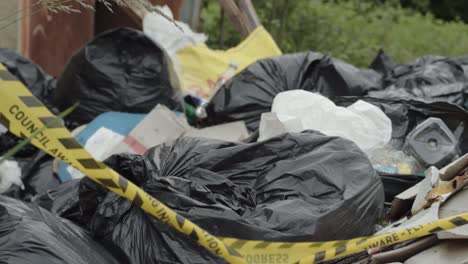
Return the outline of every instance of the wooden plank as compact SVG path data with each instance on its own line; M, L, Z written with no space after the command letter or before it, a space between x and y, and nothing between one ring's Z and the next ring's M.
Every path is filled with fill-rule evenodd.
M249 34L249 29L247 24L247 20L246 18L240 10L238 6L234 0L219 0L219 2L226 15L227 15L233 24L236 30L240 33L243 38L247 37Z
M219 0L220 4L223 9L225 13L229 18L238 32L245 38L259 26L262 25L261 24L251 0Z
M246 20L247 29L250 33L254 31L257 27L261 25L261 23L259 19L255 9L251 1L252 0L237 0L237 3L239 7L241 13L245 16Z

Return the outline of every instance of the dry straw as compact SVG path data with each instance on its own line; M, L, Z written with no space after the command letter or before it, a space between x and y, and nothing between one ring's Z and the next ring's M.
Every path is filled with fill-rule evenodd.
M40 7L47 7L48 10L53 13L81 13L80 8L90 9L95 11L94 5L92 4L90 0L39 0L30 6L25 7L21 10L1 19L0 17L0 24L5 21L11 19L9 18L14 17L21 13L26 9L31 9L32 11L30 15L40 12ZM176 24L174 20L156 8L147 0L95 0L104 5L111 11L113 11L113 5L124 7L129 7L131 6L150 11L155 12L172 22L180 29L180 27ZM21 17L9 23L0 27L0 31L1 30L12 25L17 23L21 18Z

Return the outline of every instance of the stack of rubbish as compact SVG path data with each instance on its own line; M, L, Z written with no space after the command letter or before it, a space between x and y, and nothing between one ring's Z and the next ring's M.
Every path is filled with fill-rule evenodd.
M426 171L426 176L423 181L399 194L395 198L386 219L391 223L378 232L377 235L403 230L407 231L407 235L411 235L418 231L426 231L423 235L415 236L411 240L389 245L384 245L370 250L363 254L342 259L334 263L354 263L358 264L373 263L415 264L424 263L464 263L468 258L467 250L468 244L468 222L466 214L468 209L466 205L468 169L468 154L439 170L434 167ZM450 219L447 224L443 224L444 218ZM432 226L424 225L432 222Z
M423 179L425 169L431 166L443 167L461 155L468 152L468 135L466 130L467 112L463 109L465 88L455 97L463 99L456 104L450 87L427 84L429 79L434 83L445 83L450 81L464 87L468 84L461 64L454 59L442 58L427 60L418 59L414 64L404 65L391 65L388 58L380 52L371 67L382 70L360 69L344 62L316 52L306 52L281 56L258 61L235 76L220 88L205 107L208 116L198 122L205 126L242 120L246 122L248 129L262 140L268 133L300 131L304 129L314 129L329 135L341 136L354 141L366 153L381 176L386 187L386 199L389 203L395 195ZM422 97L402 95L399 99L394 96L372 96L378 92L382 94L393 89L391 83L400 85L409 91L434 90L439 92L438 96L427 93ZM402 69L407 69L405 75L396 75ZM329 98L320 97L317 93ZM278 126L278 120L283 124Z
M176 25L150 12L143 22L144 31L121 28L102 33L76 53L58 80L49 76L38 66L11 50L0 49L0 62L6 68L1 78L17 79L55 115L78 103L77 107L59 123L72 132L73 137L60 138L71 152L82 147L94 157L83 162L92 169L84 171L65 158L52 158L47 148L28 145L0 164L0 263L226 263L223 259L176 229L145 211L141 198L130 201L119 195L118 187L125 190L129 183L101 182L91 180L93 171L107 166L178 214L177 220L187 219L216 237L281 242L301 242L343 240L395 230L465 212L463 204L468 166L468 99L468 72L464 58L423 57L410 64L396 65L381 51L368 69L362 69L317 51L283 55L264 28L259 27L236 48L226 51L214 51L205 46L206 36L192 32L188 26L180 22ZM465 257L467 225L403 243L371 250L337 261L344 263L424 263L430 258L445 263L444 253L454 247L453 263ZM33 125L12 107L0 113L0 156L4 155L22 140L8 130L12 117L25 128ZM25 107L36 107L38 102L22 94ZM41 133L51 138L55 136L50 127ZM0 86L8 86L10 82L2 81ZM384 218L390 225L382 227ZM464 239L456 245L454 239Z

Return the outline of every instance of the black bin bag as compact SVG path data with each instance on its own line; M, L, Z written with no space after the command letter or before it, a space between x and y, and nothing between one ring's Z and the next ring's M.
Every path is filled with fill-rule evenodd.
M143 157L134 155L113 155L106 163L150 194L212 234L218 236L246 239L276 241L325 241L369 235L374 232L374 225L382 213L384 197L382 183L365 154L351 141L336 137L329 137L317 132L308 131L301 133L286 134L261 142L248 144L234 143L197 138L180 138L172 143L167 143L151 149ZM45 199L38 199L48 208L88 227L96 237L112 242L123 250L134 263L218 263L222 261L187 237L166 225L123 198L107 190L88 179L83 179L80 183L78 194L69 186L70 203L57 198L58 207ZM79 206L74 205L77 194Z
M289 90L300 89L320 93L326 96L348 96L353 95L358 96L366 94L368 90L374 90L379 88L381 84L381 75L372 70L360 69L337 59L315 52L308 52L304 53L289 54L277 57L260 60L250 66L235 76L217 91L207 107L208 119L204 122L209 125L241 120L245 121L249 130L254 132L258 127L261 113L270 111L273 100L278 93Z
M0 48L0 63L6 67L8 71L26 86L31 92L35 96L49 108L54 112L57 113L53 107L52 100L53 102L53 95L57 81L52 77L48 75L37 65L20 55L17 51L10 49ZM0 135L0 156L21 142L21 139L8 132L7 133ZM36 153L37 149L31 145L27 145L16 154L15 157L29 157Z
M43 263L52 264L61 264L65 263L72 264L100 264L123 263L124 259L116 259L102 246L93 240L89 234L79 227L67 220L62 219L35 205L25 203L18 200L0 195L0 263L17 264Z
M463 107L468 108L466 101L468 97L468 79L465 73L462 59L455 59L438 56L424 56L419 58L412 63L395 65L391 60L383 51L380 51L370 66L384 75L382 88L376 91L370 91L369 96L387 99L418 99L430 102L436 101L453 103Z
M172 109L181 109L177 87L168 57L159 46L141 32L125 28L120 28L102 33L90 42L71 58L58 82L55 97L55 102L62 111L76 103L80 103L77 109L70 114L68 118L82 124L90 122L99 114L111 111L135 113L146 113L150 111L158 104L163 104Z
M44 72L41 67L35 64L28 59L23 57L16 51L12 49L0 48L0 61L8 70L12 74L28 88L35 97L39 98L49 109L52 106L53 96L56 84L56 79Z

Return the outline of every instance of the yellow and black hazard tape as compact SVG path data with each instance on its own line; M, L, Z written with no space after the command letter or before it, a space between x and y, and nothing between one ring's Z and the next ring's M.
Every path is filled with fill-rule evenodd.
M412 227L385 234L342 241L316 242L273 242L215 237L195 224L181 216L125 178L92 157L60 122L52 122L57 119L40 101L31 94L29 90L0 64L0 124L4 125L10 132L25 139L40 130L45 125L46 129L36 134L31 143L56 158L61 159L79 170L93 180L121 196L131 201L135 205L184 234L195 240L202 246L230 263L279 264L302 263L317 263L347 256L364 251L371 248L386 246L457 227L468 223L468 213L462 214L433 222Z
M468 224L468 213L462 214L438 220L433 222L400 229L396 231L368 237L361 237L349 240L322 242L295 242L295 243L242 240L234 238L220 238L224 243L242 254L248 263L292 263L307 264L318 263L344 257L370 249L383 247L399 243L410 240Z

